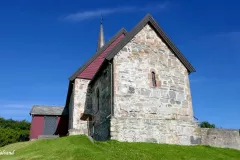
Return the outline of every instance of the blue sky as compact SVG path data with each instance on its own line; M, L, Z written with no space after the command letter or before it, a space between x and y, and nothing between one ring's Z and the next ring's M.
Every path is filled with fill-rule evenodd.
M240 128L240 120L239 116L240 110L240 92L240 68L239 64L240 58L240 21L238 21L240 13L239 8L240 2L236 1L218 1L213 0L209 1L205 0L197 1L135 1L119 1L110 3L104 0L99 1L57 0L9 0L0 2L0 89L0 116L7 118L31 120L29 113L32 104L58 105L65 105L68 82L68 77L80 66L95 52L97 44L97 38L99 30L99 15L103 12L104 20L105 39L110 39L121 27L125 27L128 31L132 29L146 13L152 14L155 19L192 64L196 68L197 72L190 75L193 101L194 113L197 118L201 121L206 120L217 125L217 127L230 128Z

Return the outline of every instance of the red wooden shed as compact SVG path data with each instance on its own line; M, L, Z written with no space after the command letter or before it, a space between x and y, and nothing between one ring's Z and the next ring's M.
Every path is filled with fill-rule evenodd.
M30 132L30 140L37 139L41 136L63 136L67 135L68 131L68 120L69 122L68 113L68 109L63 107L51 106L44 106L34 105L31 110L30 113L30 114L32 117L31 127Z

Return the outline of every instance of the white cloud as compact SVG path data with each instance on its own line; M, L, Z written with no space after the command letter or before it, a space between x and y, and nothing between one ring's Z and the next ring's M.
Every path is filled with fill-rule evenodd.
M0 113L0 117L3 117L8 119L9 118L20 120L26 119L29 120L29 113L31 109L32 105L33 104L26 102L28 103L22 102L18 103L12 102L7 103L5 102L0 102L0 107L1 111Z
M31 105L29 104L4 104L6 105L2 105L1 108L4 109L9 109L7 110L16 109L27 109L31 108Z
M19 116L24 116L24 115L28 116L30 111L31 110L25 109L26 110L20 109L22 110L18 109L4 109L6 110L2 110L0 114L0 115L4 117L5 116L14 116L12 117Z
M44 104L48 105L46 103L36 102L37 103L29 102L21 102L23 101L17 102L13 101L9 102L5 102L1 100L0 101L0 109L1 109L0 113L0 117L9 118L11 118L17 120L24 120L22 119L30 120L31 118L31 116L29 114L31 109L34 104L40 104L38 105ZM55 104L51 104L54 106L60 106L62 105Z
M128 6L116 8L111 8L99 9L88 11L84 11L75 13L68 15L67 16L63 18L63 20L75 22L77 22L92 18L96 17L100 17L101 14L105 16L111 14L118 13L122 13L139 12L148 12L156 12L161 11L167 7L169 3L167 2L165 2L161 4L149 5L139 7L133 6Z

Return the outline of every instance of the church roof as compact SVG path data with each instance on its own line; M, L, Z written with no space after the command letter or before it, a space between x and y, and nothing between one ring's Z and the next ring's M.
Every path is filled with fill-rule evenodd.
M83 65L70 77L69 78L70 81L69 82L68 90L66 102L66 107L68 107L70 100L71 95L73 87L72 81L77 78L92 79L102 64L104 60L104 56L113 48L114 48L117 43L126 35L127 31L123 28L122 28L102 47Z
M125 29L123 28L110 40L101 48L82 66L69 78L69 84L67 98L66 102L66 106L70 105L69 104L73 86L72 81L77 78L89 79L90 80L94 79L94 77L99 70L105 60L106 61L111 60L132 38L148 24L153 28L158 35L165 43L173 53L181 62L186 68L187 69L189 73L194 72L196 71L190 63L184 56L180 51L174 44L167 35L161 28L149 13L131 30L131 31L127 33Z
M117 43L124 37L127 32L124 28L123 28L116 33L108 42L95 53L89 60L74 73L69 79L71 81L72 81L76 78L92 79L92 78L95 74L101 65L104 59L104 56L113 48L114 48Z
M129 41L141 30L147 25L145 24L149 24L162 39L170 49L175 55L182 63L187 69L189 73L194 72L196 71L190 63L184 56L180 51L174 44L166 34L157 23L150 14L148 14L129 32L113 49L104 57L108 60L111 60Z
M62 115L68 115L68 109L63 107L57 106L46 106L34 105L31 110L30 113L32 115L57 115L55 116Z

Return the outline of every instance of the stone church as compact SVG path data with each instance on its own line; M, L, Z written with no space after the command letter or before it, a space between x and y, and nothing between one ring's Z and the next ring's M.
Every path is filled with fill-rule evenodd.
M199 143L199 128L193 117L193 111L189 80L189 74L196 71L193 67L161 28L151 15L147 14L129 33L123 28L118 31L106 44L104 41L104 35L102 23L101 22L97 52L69 78L69 83L66 104L64 111L68 110L68 124L67 131L69 135L73 135L84 134L92 137L96 140L102 141L112 139L121 141L136 142L151 142L189 145ZM39 107L33 108L30 114L34 115L38 115ZM46 108L42 114L47 113Z
M193 67L164 32L151 15L147 14L129 33L123 28L110 40L105 45L104 40L103 26L101 22L97 52L69 78L69 87L67 97L66 106L69 110L69 134L85 134L91 136L97 140L104 140L113 139L121 141L138 142L151 142L181 144L191 144L198 138L197 125L193 117L193 112L191 95L189 81L189 74L196 71Z

